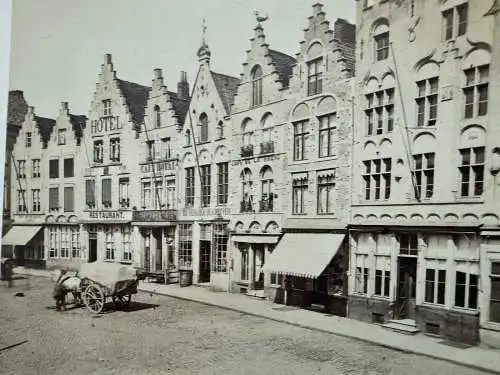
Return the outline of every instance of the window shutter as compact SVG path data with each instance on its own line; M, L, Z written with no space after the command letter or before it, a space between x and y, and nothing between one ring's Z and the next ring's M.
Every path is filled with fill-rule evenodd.
M111 204L111 179L103 179L102 182L102 200L103 204Z
M57 187L52 187L54 188L49 188L49 209L58 209L59 207L59 188Z
M74 211L74 188L72 187L65 187L64 190L64 211L66 212L70 212Z

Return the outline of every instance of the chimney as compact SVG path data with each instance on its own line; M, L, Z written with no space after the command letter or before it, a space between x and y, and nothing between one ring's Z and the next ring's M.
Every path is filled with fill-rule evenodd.
M181 71L181 75L180 80L177 85L177 93L178 97L185 100L189 99L189 84L187 80L187 74L185 71Z
M356 34L356 29L355 25L350 23L344 19L338 19L334 22L334 38L344 43L355 44Z
M159 79L162 78L162 70L159 68L155 68L154 71L154 77L155 79Z
M107 53L104 56L104 64L111 64L112 62L112 55Z
M64 101L62 101L61 104L61 110L65 112L68 111L69 111L69 109L68 102Z

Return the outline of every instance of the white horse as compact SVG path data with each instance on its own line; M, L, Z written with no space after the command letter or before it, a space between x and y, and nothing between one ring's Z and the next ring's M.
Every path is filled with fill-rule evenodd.
M56 301L56 306L58 309L63 308L64 310L65 302L65 298L68 293L72 293L74 300L74 304L82 304L82 301L80 289L81 280L76 273L74 276L64 276L68 272L61 270L60 275L56 282L54 289L54 298Z

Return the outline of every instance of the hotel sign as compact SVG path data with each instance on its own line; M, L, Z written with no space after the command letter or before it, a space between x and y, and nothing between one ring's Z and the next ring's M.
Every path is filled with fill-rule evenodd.
M119 120L119 116L114 117L108 116L110 117L102 117L97 120L91 120L90 126L91 134L98 134L113 131L121 130L123 126Z
M96 223L113 222L126 222L131 221L132 217L132 211L97 211L91 210L93 211L84 211L82 217L83 221L87 221Z
M134 211L132 217L134 222L152 222L171 221L175 221L177 218L177 214L176 210L170 209L172 210L154 210Z
M232 161L231 165L234 166L246 165L259 162L268 162L276 160L280 158L280 156L278 155L270 155L268 156L256 156L256 157L243 160L236 160Z
M215 216L220 215L222 216L231 215L231 208L224 207L221 207L217 208L185 208L181 211L183 216Z
M156 173L166 171L171 171L176 169L178 165L178 161L176 160L171 160L173 161L169 161L154 163L142 164L140 167L141 173L147 173L152 172Z

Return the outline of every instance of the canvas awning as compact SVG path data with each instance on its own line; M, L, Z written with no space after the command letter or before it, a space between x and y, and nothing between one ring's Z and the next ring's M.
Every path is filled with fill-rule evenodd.
M38 233L42 226L22 226L18 225L12 227L2 239L2 245L19 245L24 246Z
M265 236L261 235L234 235L231 237L234 242L249 243L270 244L274 244L278 242L279 235L269 235Z
M263 272L268 272L310 278L317 278L323 272L335 255L343 242L345 234L319 233L285 233L263 268Z

